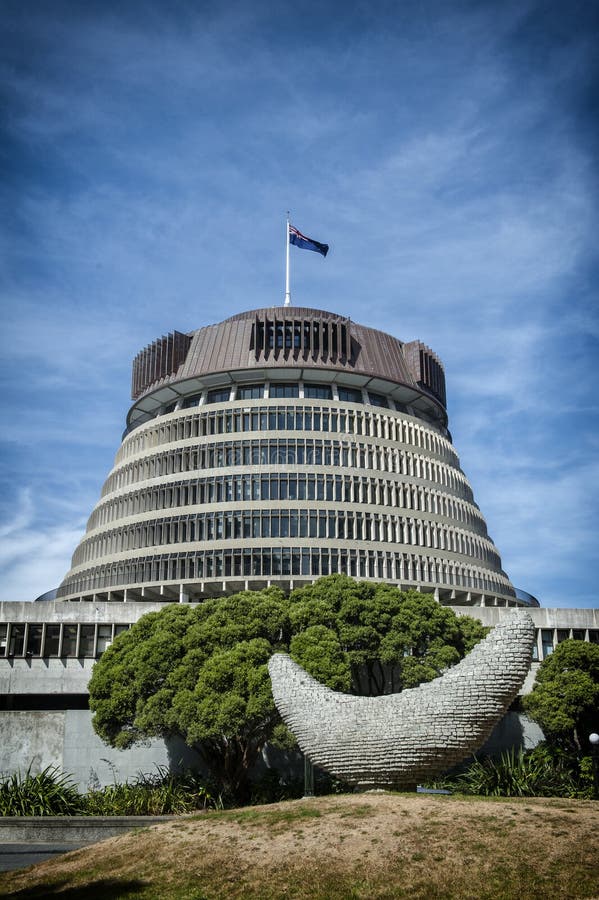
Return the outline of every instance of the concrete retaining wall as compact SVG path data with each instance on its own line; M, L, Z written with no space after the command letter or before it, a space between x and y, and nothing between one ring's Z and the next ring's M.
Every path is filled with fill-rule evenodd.
M180 818L176 816L137 816L107 817L98 816L82 817L53 817L33 816L31 817L8 817L0 818L0 844L19 843L23 844L46 843L94 843L112 837L124 834L134 829L147 827Z

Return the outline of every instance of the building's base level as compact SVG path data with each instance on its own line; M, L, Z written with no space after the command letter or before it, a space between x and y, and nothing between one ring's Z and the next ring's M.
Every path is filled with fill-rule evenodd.
M295 576L266 578L213 579L192 583L176 583L148 584L131 587L114 588L66 596L62 599L67 602L175 602L192 603L225 596L244 591L260 591L275 585L286 592L315 583L318 576L310 577ZM525 607L537 604L528 600L502 593L450 585L444 586L420 582L400 582L374 577L368 581L388 584L404 591L414 590L435 595L436 600L443 605L459 606L498 607L518 606Z
M70 775L82 792L133 779L142 774L154 774L162 768L175 773L191 769L201 769L201 761L197 754L179 739L172 739L167 742L155 739L127 750L115 750L103 744L93 730L90 711L81 709L0 711L0 727L3 738L0 750L0 775L31 771L36 774L50 765ZM543 737L541 730L522 714L509 712L492 733L483 750L495 753L513 746L534 747ZM295 755L277 753L266 747L263 756L263 763L281 770L292 766L297 777L301 771L301 759L295 759Z
M94 662L118 635L146 613L160 611L163 603L149 602L106 603L98 602L77 604L58 602L32 603L0 603L0 773L42 769L48 765L55 765L72 774L82 788L133 777L139 772L150 772L163 765L175 769L195 764L184 744L157 741L125 751L110 750L93 732L90 711L86 709L87 687ZM531 607L529 611L536 629L533 662L521 693L531 691L539 662L547 657L562 640L575 639L599 643L599 609L558 609ZM509 713L496 729L486 746L494 752L513 746L531 746L541 739L540 731L516 713ZM498 624L508 612L505 606L456 605L455 613L471 615L488 627ZM439 597L440 602L458 602L450 595Z

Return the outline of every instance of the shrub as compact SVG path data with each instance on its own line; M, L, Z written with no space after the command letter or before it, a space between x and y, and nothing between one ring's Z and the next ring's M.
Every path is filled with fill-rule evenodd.
M81 814L84 810L85 802L70 777L55 767L49 766L37 774L31 774L31 766L25 774L17 772L0 780L0 816L42 816L65 815L69 816Z
M482 759L475 758L462 773L445 777L443 786L462 793L483 796L523 797L528 796L555 796L572 798L590 796L590 785L587 773L574 757L554 749L543 743L528 751L513 748L497 757L488 756Z
M180 814L208 808L215 808L222 805L220 798L211 791L208 786L193 773L178 775L171 774L162 766L153 774L140 773L134 781L109 785L102 789L91 791L84 797L86 815L159 815Z

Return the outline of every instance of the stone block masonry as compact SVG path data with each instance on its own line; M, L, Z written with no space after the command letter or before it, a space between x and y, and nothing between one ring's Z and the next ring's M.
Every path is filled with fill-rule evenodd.
M297 739L301 749L316 764L335 776L362 789L411 787L448 769L482 746L519 691L529 669L535 632L532 620L526 612L517 610L500 624L458 664L433 681L401 693L375 697L358 697L335 692L317 682L286 654L275 654L269 664L275 702L283 719Z

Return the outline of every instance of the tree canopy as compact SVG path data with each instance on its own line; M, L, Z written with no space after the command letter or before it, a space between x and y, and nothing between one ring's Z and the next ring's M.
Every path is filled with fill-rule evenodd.
M487 632L477 620L457 616L451 608L442 606L430 595L414 591L402 592L390 585L356 581L348 576L335 575L319 579L312 585L297 589L291 594L289 612L292 633L290 653L314 677L331 687L362 695L376 695L396 692L433 679L460 660Z
M540 664L532 692L524 698L524 708L543 730L548 741L569 750L580 752L588 749L588 735L599 730L599 645L577 640L565 640Z
M128 631L119 637L94 667L89 687L94 729L111 746L125 748L148 736L181 736L188 745L197 749L215 778L226 790L242 795L246 789L247 773L278 719L272 696L267 664L272 653L288 648L289 639L288 600L281 590L270 588L260 592L248 592L194 606L171 606L143 617Z
M267 663L273 652L286 651L318 680L336 690L371 695L396 691L433 679L464 656L486 632L476 620L459 616L427 595L337 575L324 578L287 596L275 586L258 592L245 592L191 606L176 604L142 617L130 630L120 635L95 665L89 687L94 729L107 743L123 749L149 736L181 736L189 746L196 748L221 786L241 798L248 792L248 773L266 741L285 732L273 702Z

